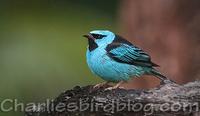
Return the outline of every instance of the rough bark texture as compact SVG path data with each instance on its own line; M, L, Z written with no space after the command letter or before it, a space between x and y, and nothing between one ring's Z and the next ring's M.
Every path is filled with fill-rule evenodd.
M71 90L68 90L62 93L53 101L51 105L45 107L35 108L35 111L26 112L26 116L80 116L111 116L141 116L145 115L168 116L200 116L199 110L200 106L199 107L200 99L200 81L194 81L196 82L191 82L184 85L179 85L171 83L166 84L160 86L153 89L145 90L127 90L123 89L109 90L105 90L105 88L99 88L94 91L93 86L78 87L80 86L75 87ZM65 105L65 110L55 111L55 108L60 104ZM52 107L52 105L54 110L46 111L47 107Z

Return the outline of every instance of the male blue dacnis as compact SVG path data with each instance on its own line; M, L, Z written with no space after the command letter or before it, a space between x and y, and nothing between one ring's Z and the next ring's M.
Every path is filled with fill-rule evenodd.
M95 30L88 33L90 34L84 35L88 40L88 46L86 55L87 59L87 63L91 71L96 75L100 77L106 81L106 82L101 84L97 84L95 87L103 86L104 85L110 82L118 83L116 85L111 88L112 89L118 88L122 83L127 81L132 77L139 77L143 75L153 75L161 80L164 84L166 80L169 80L157 70L153 67L157 67L158 65L152 62L150 56L145 52L141 49L137 47L130 42L118 35L113 33L113 32L106 30Z

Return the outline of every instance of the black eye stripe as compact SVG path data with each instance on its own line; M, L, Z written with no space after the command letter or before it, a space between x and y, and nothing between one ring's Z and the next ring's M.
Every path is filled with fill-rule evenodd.
M96 34L90 34L96 39L103 39L101 38L106 37L106 35Z

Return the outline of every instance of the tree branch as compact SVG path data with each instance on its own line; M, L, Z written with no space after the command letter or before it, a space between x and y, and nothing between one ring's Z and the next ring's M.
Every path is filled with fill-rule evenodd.
M200 107L199 105L200 101L200 81L194 81L196 82L191 82L184 85L178 85L173 83L169 83L160 86L153 89L147 90L127 90L123 89L109 90L105 90L105 88L101 88L94 90L92 86L79 87L79 86L75 87L71 90L68 90L62 93L53 101L52 101L50 105L43 107L37 107L31 111L26 112L26 116L75 116L79 115L84 116L99 116L106 115L111 116L109 115L120 116L140 116L147 115L170 116L196 116L200 115L199 111Z

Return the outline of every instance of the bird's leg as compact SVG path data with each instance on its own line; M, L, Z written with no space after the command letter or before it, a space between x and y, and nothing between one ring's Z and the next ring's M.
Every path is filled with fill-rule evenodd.
M99 88L105 86L109 84L109 82L104 82L102 83L97 84L92 88Z
M124 88L119 86L124 83L124 81L120 81L120 82L116 84L116 85L112 87L106 88L106 90L111 90L119 88Z

